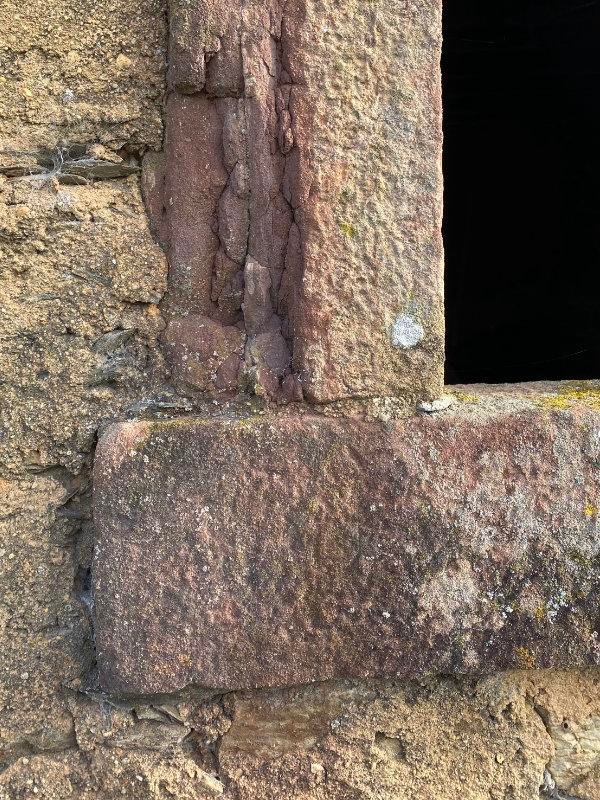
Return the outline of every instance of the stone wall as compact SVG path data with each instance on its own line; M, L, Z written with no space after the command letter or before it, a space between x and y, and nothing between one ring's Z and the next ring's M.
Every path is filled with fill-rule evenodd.
M176 305L166 302L167 268L154 213L152 229L142 201L142 182L150 208L162 159L168 11L159 0L5 1L0 10L0 174L0 488L0 798L189 800L221 795L232 800L263 798L409 798L533 800L540 797L600 799L600 673L593 669L536 671L527 649L520 653L522 670L476 678L427 677L403 681L336 680L292 688L227 692L189 687L168 695L125 697L102 693L96 669L90 572L94 537L91 521L91 469L96 438L110 421L155 414L173 416L213 402L170 387L158 340ZM437 12L427 3L321 3L314 8L344 33L310 65L319 81L319 58L332 59L340 77L331 94L362 77L361 65L347 44L354 25L357 42L372 30L383 36L394 28L390 10L431 21ZM354 394L343 374L360 383L358 394L374 392L351 357L340 376L343 334L322 351L307 336L306 363L333 367L328 377L307 392L322 401L333 393ZM377 243L358 244L352 203L367 211L369 197L382 189L369 181L345 193L344 186L328 187L342 198L334 219L349 248L351 266L361 263L361 246L371 252ZM418 29L419 42L402 41L415 58L433 46L426 23ZM564 413L571 398L549 393L541 403L549 415ZM423 311L409 299L399 312L399 338L406 334L406 318ZM221 402L263 413L262 399L248 396ZM241 307L232 300L219 324L236 322ZM318 129L324 146L330 146L334 120ZM355 306L360 317L378 315L362 297ZM384 390L394 386L397 372L382 368ZM326 291L315 261L312 291ZM420 370L420 357L401 352L398 358ZM439 389L439 363L424 382ZM257 370L252 387L275 386ZM416 90L407 79L396 75L406 97ZM375 363L384 365L387 345L380 344ZM409 130L419 120L391 120ZM424 246L417 236L408 263ZM273 395L291 372L282 368ZM223 289L237 272L222 272ZM377 75L369 74L368 91L375 91ZM373 210L377 222L386 207ZM219 292L209 300L219 307ZM390 81L389 64L381 77Z

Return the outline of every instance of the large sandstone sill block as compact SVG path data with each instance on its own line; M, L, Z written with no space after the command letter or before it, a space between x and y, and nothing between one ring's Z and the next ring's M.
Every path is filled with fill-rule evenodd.
M192 683L224 689L306 683L336 677L405 677L437 672L476 673L516 666L562 666L600 663L598 595L600 419L596 410L575 403L570 409L551 410L529 400L494 399L460 405L441 414L383 423L309 415L119 423L110 428L99 445L95 469L95 520L99 534L94 569L97 653L103 689L121 693L164 693Z

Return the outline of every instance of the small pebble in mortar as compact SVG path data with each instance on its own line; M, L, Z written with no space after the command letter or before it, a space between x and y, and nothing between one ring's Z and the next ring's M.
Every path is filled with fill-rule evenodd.
M391 339L393 346L404 349L408 349L416 346L424 337L425 333L423 327L409 315L405 314L399 314L396 319L393 325Z

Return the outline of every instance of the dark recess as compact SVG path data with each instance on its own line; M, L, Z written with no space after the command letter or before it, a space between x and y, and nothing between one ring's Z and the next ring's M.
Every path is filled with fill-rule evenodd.
M444 231L446 258L447 383L600 378L600 2L553 0L496 0L445 0L443 57L445 210Z

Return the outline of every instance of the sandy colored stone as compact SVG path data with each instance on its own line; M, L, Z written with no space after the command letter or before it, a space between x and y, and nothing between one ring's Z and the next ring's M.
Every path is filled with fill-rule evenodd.
M443 310L441 217L441 93L439 67L441 39L441 4L436 0L416 4L391 1L334 3L324 0L290 3L283 24L283 63L291 78L290 113L295 147L288 156L287 185L299 237L301 274L291 275L293 299L290 311L294 341L294 362L307 397L320 403L342 397L438 393L443 380ZM412 331L410 336L403 335L402 328Z
M61 682L76 679L92 659L89 622L73 596L72 538L75 528L73 521L59 515L71 492L76 490L76 483L69 484L67 476L58 469L52 474L0 480L2 511L0 527L0 767L5 766L15 753L37 750L60 750L73 744L73 719L57 694Z
M598 795L598 786L590 795L590 790L600 767L600 680L597 671L590 670L567 675L563 672L553 673L543 677L533 674L527 678L536 689L535 706L553 742L554 752L548 766L548 771L559 788L574 795L594 800ZM590 787L582 790L581 783L586 784Z
M0 368L4 379L0 388L0 468L3 481L1 531L0 589L2 613L0 660L0 748L4 754L31 748L58 749L72 741L72 721L57 693L63 683L78 679L92 659L85 609L75 596L78 561L76 546L82 530L89 529L88 460L100 421L137 400L154 372L160 373L162 363L155 349L162 324L156 305L164 289L165 263L147 228L136 183L117 181L90 186L58 187L16 178L0 185L0 226L4 232L0 244L4 277L0 290Z
M87 758L73 751L54 756L38 756L20 759L0 775L0 800L18 800L35 796L41 800L91 800L96 797L102 800L155 800L202 800L222 796L223 788L220 781L197 765L193 758L180 752L170 756L162 756L142 750L130 751L117 749L100 748Z
M577 795L585 800L598 800L600 797L600 767L594 767L590 772L583 780L579 782L575 788Z
M600 658L595 608L598 585L598 418L596 411L582 403L558 412L545 409L535 395L518 397L481 393L477 403L458 403L440 414L423 414L388 423L305 415L184 419L165 422L130 422L112 427L101 441L95 459L95 521L98 537L94 574L97 654L103 688L119 692L167 692L194 683L222 689L293 684L343 677L400 677L445 673L482 673L513 666L533 667L596 664Z
M0 590L2 613L0 660L0 748L5 755L34 748L61 748L73 741L73 723L58 694L61 684L79 679L93 659L88 618L75 593L86 568L76 549L89 533L88 461L99 423L135 401L161 371L161 359L155 350L162 323L156 304L164 291L165 260L148 231L136 179L105 181L93 186L59 186L17 178L0 180L0 246L3 274L0 292L0 368L4 379L0 388L0 472L2 476L2 516L0 520Z
M63 694L65 684L80 685L94 658L88 609L87 576L92 547L89 502L89 463L99 425L139 399L162 378L162 360L156 344L163 325L158 305L166 286L166 261L150 232L139 190L139 158L146 149L160 147L162 137L161 106L165 68L164 15L160 3L62 2L9 2L0 7L0 218L0 712L0 770L22 755L62 751L75 745L74 721ZM61 775L52 766L46 780L47 797L61 798L66 790ZM33 796L31 786L26 783L9 796Z
M93 443L102 407L112 410L119 404L117 386L133 400L152 366L151 351L163 326L157 305L165 289L166 265L163 253L153 241L143 211L137 177L121 181L105 181L89 186L56 186L49 182L19 178L9 180L0 177L0 227L5 233L0 248L5 279L0 289L0 324L4 333L0 351L4 382L0 388L3 412L0 456L8 467L29 466L38 470L59 465L79 469Z
M125 147L135 153L148 148L160 149L162 134L160 110L165 72L165 46L164 7L161 0L139 0L117 5L106 0L55 0L48 2L41 0L6 0L0 10L0 56L3 65L0 87L0 107L3 113L0 123L0 169L29 164L34 167L39 149L59 150L66 143L100 143L115 151Z
M190 696L141 704L111 703L74 696L69 707L75 718L77 745L58 753L21 757L0 775L0 799L15 800L36 795L44 800L114 800L121 798L159 800L194 800L220 796L227 800L254 800L258 797L274 800L321 800L325 798L394 800L404 796L417 800L464 798L468 800L539 800L549 779L554 780L554 797L572 796L585 800L597 798L597 767L592 766L575 785L565 781L557 766L557 744L548 728L547 717L564 718L577 727L598 710L598 669L503 673L479 681L451 678L405 682L339 682L206 698ZM187 738L160 751L146 736L151 722L159 732L164 726L190 731ZM576 769L579 754L575 749L563 763ZM123 730L132 733L123 747Z
M516 712L494 715L483 687L473 684L442 680L435 683L397 685L381 683L334 685L235 696L232 726L223 738L219 753L220 773L235 785L236 796L249 799L264 791L267 798L381 798L386 800L404 796L417 800L458 797L468 800L513 798L538 800L545 764L552 749L542 724L532 708L523 702Z

